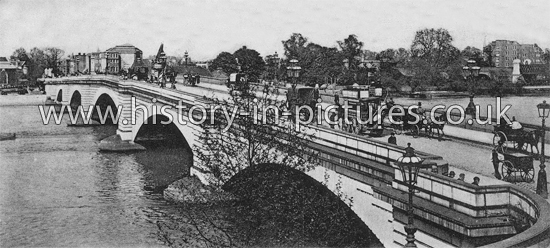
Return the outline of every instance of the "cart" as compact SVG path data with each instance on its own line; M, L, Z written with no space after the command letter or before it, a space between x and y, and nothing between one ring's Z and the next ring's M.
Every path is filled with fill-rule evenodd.
M514 182L521 182L519 181L528 182L532 182L534 178L533 156L528 155L521 153L515 152L513 153L499 153L499 165L501 168L501 173L503 181Z

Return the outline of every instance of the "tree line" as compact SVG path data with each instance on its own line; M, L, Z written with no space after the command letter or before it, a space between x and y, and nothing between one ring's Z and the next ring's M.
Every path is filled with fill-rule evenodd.
M469 45L461 51L453 45L453 38L447 30L442 28L427 28L417 31L409 48L389 48L379 52L375 52L364 49L364 44L357 36L352 34L342 40L336 42L337 46L331 47L322 46L311 41L300 33L294 33L287 40L283 40L284 56L280 61L273 61L270 55L263 60L257 51L244 47L233 53L222 52L212 61L211 70L220 69L227 73L237 72L240 64L241 71L250 75L253 80L261 79L270 80L286 80L286 69L291 59L297 59L301 69L300 82L307 85L334 83L339 85L368 84L374 81L380 81L389 87L399 91L404 86L408 86L412 90L438 89L442 90L473 91L472 87L464 82L462 68L468 60L475 60L478 66L485 67L492 67L492 47L488 45L481 49ZM500 86L509 82L500 82L496 79L477 81L478 87L488 88ZM373 71L366 62L374 60L380 61L379 70ZM546 49L542 59L546 63L550 63L550 50Z
M35 47L27 52L24 48L20 47L14 51L10 58L15 59L20 61L24 61L28 69L28 73L24 76L31 81L35 82L37 78L41 78L46 68L52 68L52 72L57 75L60 73L59 64L61 60L65 53L62 49L55 47L51 47L39 48Z

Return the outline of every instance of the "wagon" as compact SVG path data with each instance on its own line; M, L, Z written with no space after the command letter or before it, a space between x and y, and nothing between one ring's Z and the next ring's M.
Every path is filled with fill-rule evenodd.
M499 153L499 166L501 167L501 171L502 179L509 182L516 182L521 181L528 182L532 182L534 178L533 156L528 155L521 153Z

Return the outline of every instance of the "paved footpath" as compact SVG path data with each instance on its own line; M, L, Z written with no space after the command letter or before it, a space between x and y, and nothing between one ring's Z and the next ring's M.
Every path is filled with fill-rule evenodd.
M465 182L473 182L473 177L477 176L481 178L480 185L489 185L504 184L508 183L495 178L491 157L492 145L477 143L473 143L462 140L450 138L450 140L439 141L436 139L431 139L422 136L417 138L407 135L397 135L397 144L401 146L406 146L409 142L414 149L442 156L445 160L449 162L449 171L455 171L457 176L461 173L466 173ZM529 183L525 182L517 183L520 187L535 191L536 187L536 183L540 161L534 159L533 164L535 172L535 177L533 182ZM372 138L381 141L387 141L388 136L382 137ZM481 137L485 133L469 130L465 131L478 132ZM547 166L546 172L548 176L550 171Z

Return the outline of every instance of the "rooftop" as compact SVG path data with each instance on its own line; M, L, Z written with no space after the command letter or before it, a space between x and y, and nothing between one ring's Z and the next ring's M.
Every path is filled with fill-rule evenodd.
M105 51L110 52L117 52L121 54L134 54L138 52L141 53L142 51L138 48L128 43L125 44L121 45L120 45L110 48Z

